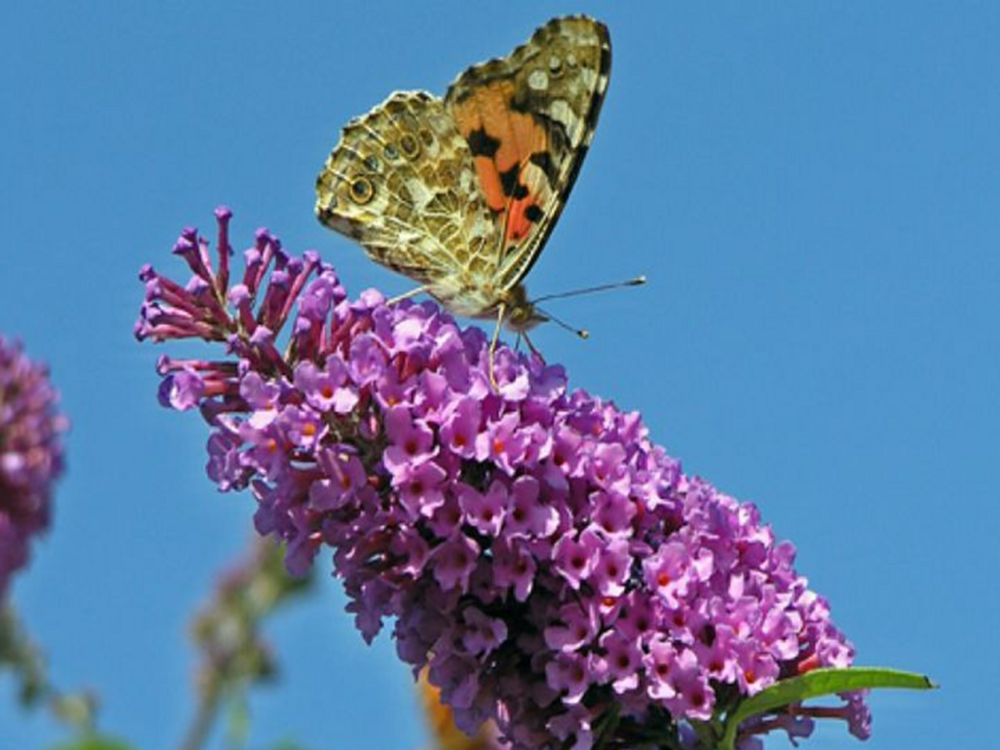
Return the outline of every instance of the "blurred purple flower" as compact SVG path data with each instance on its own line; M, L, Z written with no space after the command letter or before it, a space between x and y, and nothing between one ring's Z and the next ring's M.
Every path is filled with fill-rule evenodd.
M13 574L28 562L30 539L47 529L50 522L52 486L63 470L63 449L60 436L68 429L67 419L57 412L58 394L51 385L46 367L27 358L19 343L9 341L0 334L0 601L4 597Z
M496 389L488 376L489 342L478 328L462 329L433 302L389 304L371 289L352 302L331 269L313 253L294 259L267 230L258 230L240 285L229 288L228 209L219 209L219 255L214 267L206 241L186 229L175 249L194 274L184 288L146 267L141 274L148 293L135 332L140 339L200 338L225 344L229 358L215 362L161 359L162 392L182 394L162 402L182 410L197 393L202 414L211 426L209 474L222 490L249 487L257 501L257 529L287 541L289 569L307 570L321 547L329 546L360 631L370 641L391 618L399 655L418 672L426 666L460 727L473 731L489 717L515 750L561 747L589 748L605 718L615 714L618 728L670 730L678 747L694 724L775 682L819 666L846 666L854 650L830 620L828 606L794 570L794 547L776 541L752 504L742 504L700 479L683 475L679 463L650 441L640 418L581 390L569 391L563 369L499 346L495 354ZM843 715L860 736L868 728L864 702L850 696ZM770 725L750 723L741 746L754 747L753 735ZM808 721L790 726L772 726L806 733Z

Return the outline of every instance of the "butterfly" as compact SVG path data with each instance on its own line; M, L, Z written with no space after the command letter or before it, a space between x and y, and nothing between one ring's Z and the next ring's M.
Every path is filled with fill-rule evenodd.
M422 91L394 93L368 113L349 122L317 178L316 216L325 225L360 242L371 259L421 284L403 298L426 291L456 315L497 320L492 353L502 324L521 334L548 318L529 301L523 281L543 249L570 192L590 144L609 81L611 54L609 32L602 23L584 16L551 19L509 55L470 67L456 78L442 99Z

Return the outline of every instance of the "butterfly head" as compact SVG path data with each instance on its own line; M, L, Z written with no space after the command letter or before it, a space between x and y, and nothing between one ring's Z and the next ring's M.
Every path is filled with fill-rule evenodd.
M549 317L537 309L533 303L528 300L526 291L523 285L517 284L507 295L504 301L505 309L503 321L507 328L517 333L524 333L532 329L540 323L548 321Z

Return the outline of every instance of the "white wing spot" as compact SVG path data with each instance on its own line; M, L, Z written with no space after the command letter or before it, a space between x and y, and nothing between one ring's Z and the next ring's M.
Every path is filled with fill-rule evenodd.
M415 208L423 210L434 197L433 193L429 190L427 185L421 179L408 179L406 184L412 196L412 200Z
M475 177L471 171L466 169L461 172L459 179L459 185L462 192L468 194L472 192L475 186Z
M569 104L563 99L554 99L549 106L549 116L565 127L569 132L575 125L577 118Z
M531 88L538 91L543 91L547 89L548 85L548 76L544 70L537 69L532 71L528 77L528 83Z

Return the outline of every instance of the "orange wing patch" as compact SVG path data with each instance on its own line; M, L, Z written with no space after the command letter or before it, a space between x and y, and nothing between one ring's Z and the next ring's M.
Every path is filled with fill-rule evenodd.
M509 80L501 80L476 89L466 98L454 106L453 114L460 131L469 144L482 190L491 210L505 214L504 238L506 242L519 242L530 233L532 223L543 214L537 198L522 177L533 155L546 153L549 145L547 132L534 116L512 109L511 104L514 94L514 83Z

